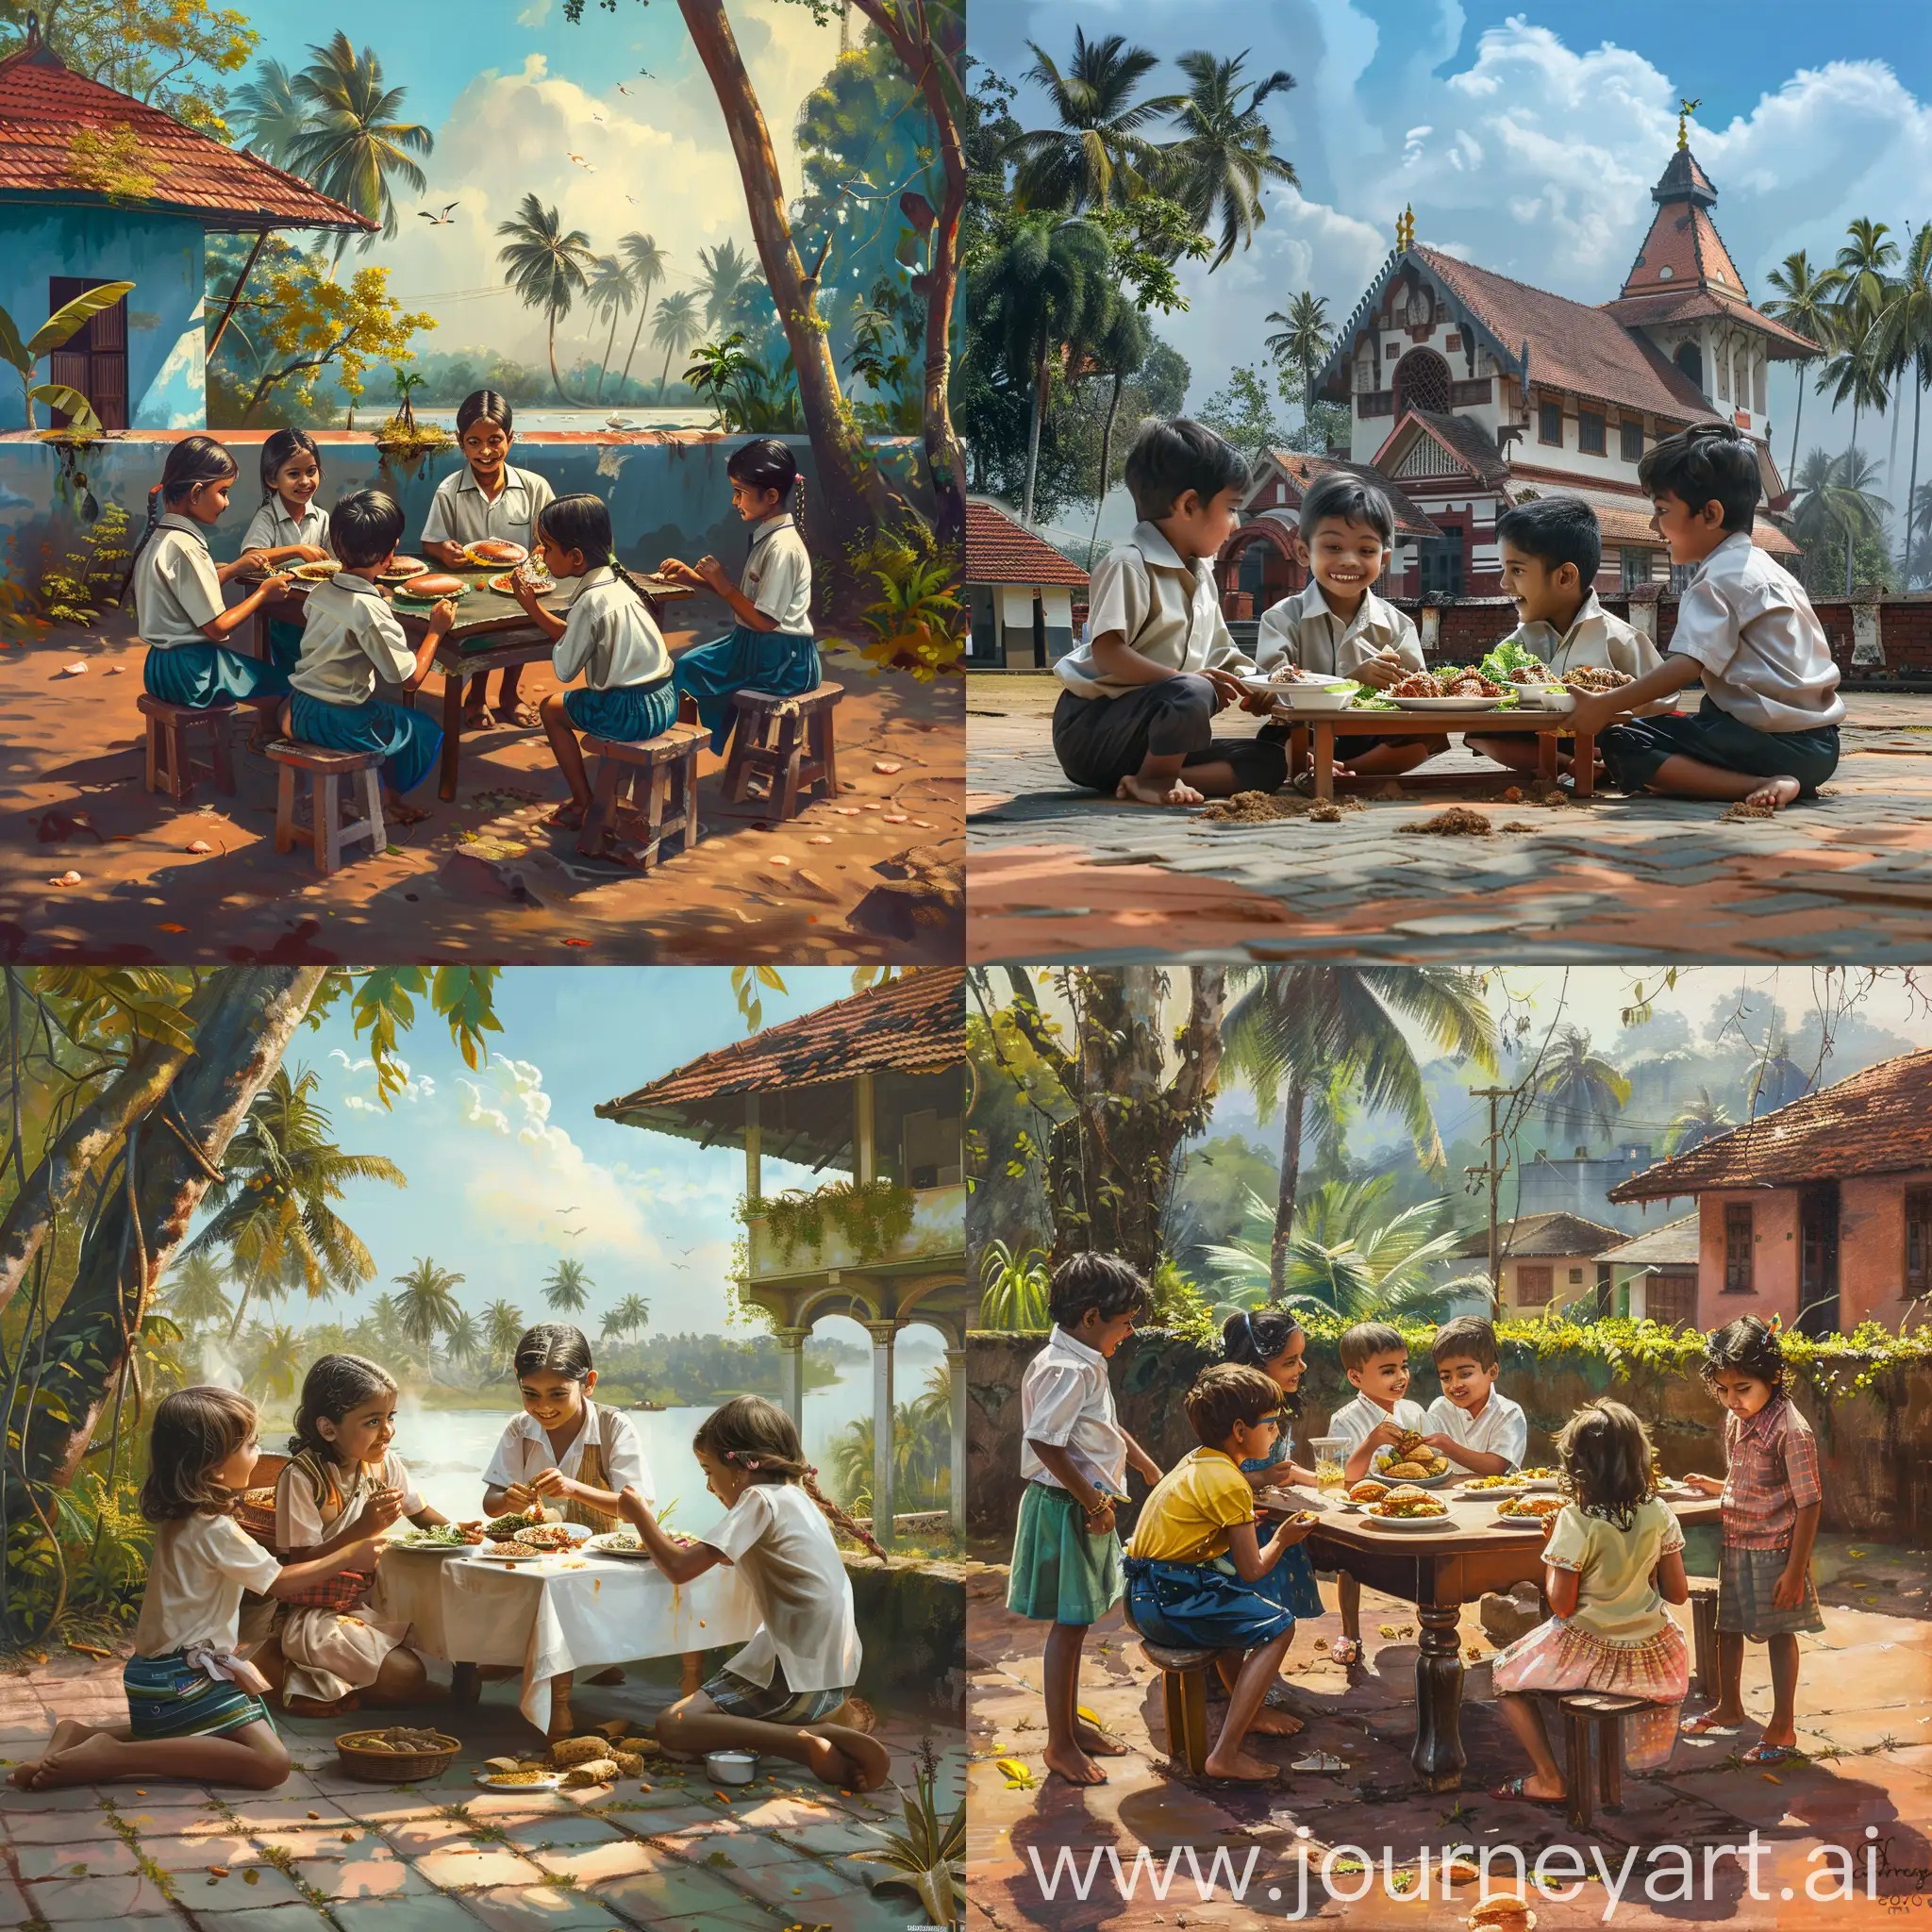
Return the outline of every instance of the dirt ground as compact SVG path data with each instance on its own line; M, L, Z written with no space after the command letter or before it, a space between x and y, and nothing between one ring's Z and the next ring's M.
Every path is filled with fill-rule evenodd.
M431 776L410 800L431 808L424 824L393 828L388 852L358 854L325 881L306 848L275 854L275 767L244 748L245 716L233 722L238 795L224 798L204 784L183 807L143 789L141 651L113 621L95 634L62 628L42 642L0 650L0 699L10 721L0 755L0 955L12 961L393 963L909 962L957 959L963 939L963 696L958 678L926 684L875 668L848 647L824 647L825 677L845 687L836 716L841 797L816 795L798 818L773 828L756 800L726 807L720 796L721 760L701 755L699 844L646 877L575 855L573 836L540 823L567 793L542 732L505 726L465 735L458 798L443 805ZM700 603L690 630L669 634L673 654L726 627ZM546 664L525 668L521 691L534 702L557 686ZM441 675L432 673L417 701L441 714Z

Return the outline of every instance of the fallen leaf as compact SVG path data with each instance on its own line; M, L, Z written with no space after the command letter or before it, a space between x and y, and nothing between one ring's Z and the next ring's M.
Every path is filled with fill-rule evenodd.
M67 1639L67 1648L72 1651L96 1658L107 1658L111 1653L104 1647Z
M1847 1550L1848 1557L1855 1559L1863 1557L1868 1553L1864 1550L1854 1548Z
M257 1885L259 1881L259 1874L258 1870L253 1867L243 1872L242 1876L244 1884Z
M575 947L588 947L593 942L583 939L566 938L562 941L565 945Z
M357 1834L351 1830L341 1834L341 1841L346 1844L356 1843Z
M833 841L829 835L819 834L808 837L806 842L815 845L830 845Z
M875 761L873 769L874 773L887 775L895 774L903 770L903 765L899 762L888 760Z
M183 924L164 923L158 926L158 930L169 933L180 933L188 930Z
M186 849L188 853L195 855L205 855L210 853L213 849L208 841L199 840L190 842Z
M120 666L115 666L108 669L103 675L110 676L124 675L125 667Z
M87 674L89 667L85 660L75 660L63 666L58 675L64 677L73 677Z

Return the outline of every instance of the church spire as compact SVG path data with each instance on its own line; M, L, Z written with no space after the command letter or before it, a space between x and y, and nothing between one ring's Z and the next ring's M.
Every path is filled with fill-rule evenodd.
M1701 106L1701 98L1690 99L1680 97L1676 147L1678 151L1688 151L1688 122L1690 115Z

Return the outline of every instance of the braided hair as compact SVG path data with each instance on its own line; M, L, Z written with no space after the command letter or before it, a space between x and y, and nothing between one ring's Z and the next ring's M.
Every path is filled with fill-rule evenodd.
M341 1458L336 1445L324 1438L316 1424L323 1420L338 1425L350 1411L379 1395L396 1395L398 1384L387 1371L368 1358L349 1354L329 1354L317 1357L306 1373L288 1448L292 1456L308 1450L325 1462Z
M798 1483L833 1526L883 1560L887 1556L871 1532L858 1525L844 1509L823 1494L816 1482L817 1472L805 1461L797 1428L785 1409L760 1396L743 1395L727 1402L702 1424L692 1439L692 1447L744 1470L753 1483Z
M269 505L277 495L275 479L281 468L298 454L307 454L315 458L319 475L322 468L320 450L314 439L307 430L297 427L287 427L275 431L265 439L260 450L260 473L263 506Z
M608 508L599 496L586 492L555 497L537 516L538 529L563 550L581 553L589 570L606 566L641 601L648 595L617 558Z
M232 480L240 472L232 454L217 439L198 432L183 438L174 445L165 460L160 480L148 492L145 525L130 558L126 581L131 581L134 566L157 529L164 508L173 509L189 500L199 487Z
M805 485L794 454L787 444L773 438L759 438L741 445L727 461L726 474L733 481L777 492L782 502L789 496L793 525L804 536Z

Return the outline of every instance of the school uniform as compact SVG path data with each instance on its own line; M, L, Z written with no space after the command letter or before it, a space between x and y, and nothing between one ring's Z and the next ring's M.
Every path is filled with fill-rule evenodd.
M1319 583L1311 578L1304 590L1281 600L1262 614L1257 630L1257 661L1264 675L1290 665L1324 676L1357 678L1367 660L1393 652L1407 672L1426 670L1417 630L1407 614L1370 590L1365 591L1355 612L1345 620L1329 607ZM1375 732L1337 735L1333 754L1341 761L1368 754L1382 744L1414 742L1417 736ZM1286 740L1291 724L1277 720L1263 727L1263 737Z
M615 1492L633 1487L648 1506L656 1503L655 1486L636 1430L623 1412L585 1400L580 1429L560 1457L553 1448L546 1429L525 1411L510 1419L482 1476L486 1490L528 1483L539 1474L553 1467L568 1478ZM558 1502L564 1519L607 1530L620 1525L618 1517L572 1498Z
M1614 670L1635 679L1657 668L1662 660L1649 639L1626 622L1603 608L1593 589L1588 592L1569 627L1561 632L1545 620L1524 622L1501 641L1516 643L1543 662L1559 680L1576 670L1591 668Z
M1274 1598L1296 1619L1320 1616L1324 1611L1311 1559L1305 1543L1298 1543L1286 1550L1269 1574L1255 1587ZM1241 1461L1240 1467L1245 1474L1278 1467L1291 1459L1291 1445L1284 1423L1282 1432L1274 1439L1266 1457Z
M437 486L420 541L465 545L490 541L515 542L528 551L535 548L537 519L556 495L545 477L506 463L503 489L493 500L486 496L467 462Z
M279 1579L282 1565L228 1516L199 1514L162 1524L156 1532L131 1657L123 1673L133 1740L225 1735L254 1722L273 1724L259 1692L267 1687L259 1673L235 1655L242 1591L267 1592Z
M797 525L789 511L780 511L756 525L740 588L759 613L774 621L771 632L738 625L725 638L689 650L675 664L676 690L694 698L701 721L710 729L712 753L723 753L738 713L732 700L736 691L752 690L783 697L798 696L815 688L822 675L810 617L812 577L810 557Z
M1526 1453L1528 1424L1522 1407L1492 1388L1479 1416L1473 1417L1443 1395L1437 1396L1426 1411L1424 1433L1444 1435L1474 1452L1504 1457L1512 1470L1522 1467Z
M435 766L442 730L425 713L375 697L377 677L402 684L415 674L415 655L393 611L375 583L343 571L308 593L300 658L290 679L294 739L335 750L381 753L384 780L398 793L415 789Z
M204 526L183 513L168 511L143 544L132 572L131 590L140 635L148 646L142 679L148 693L163 701L203 709L288 689L288 672L274 663L256 659L205 636L205 626L222 617L226 606Z
M1701 668L1705 698L1695 715L1663 714L1617 723L1603 733L1597 745L1614 782L1630 793L1646 789L1666 758L1679 754L1718 768L1756 776L1792 775L1807 798L1835 772L1840 755L1839 727L1846 709L1838 691L1840 674L1822 625L1803 588L1743 531L1729 535L1703 563L1681 595L1669 656L1692 658Z
M280 494L272 491L254 516L242 537L242 551L267 551L299 545L320 547L333 557L327 512L312 497L299 519L290 516ZM303 625L277 618L267 621L266 638L273 661L286 673L292 672L299 656Z
M1367 1435L1382 1422L1393 1423L1400 1429L1428 1433L1428 1415L1419 1404L1406 1398L1398 1399L1391 1411L1360 1393L1353 1400L1336 1410L1330 1421L1327 1435L1342 1439L1344 1446L1341 1458L1345 1464Z
M1274 791L1286 775L1286 757L1279 743L1253 737L1223 738L1213 734L1219 696L1205 672L1210 669L1252 676L1256 666L1236 647L1223 616L1209 558L1184 562L1156 525L1143 521L1094 568L1090 588L1089 618L1082 642L1054 666L1063 687L1053 719L1053 747L1064 772L1075 785L1110 794L1152 757L1182 756L1186 765L1225 760L1235 771L1237 790ZM1095 659L1092 641L1112 631L1122 634L1130 649L1174 674L1153 684L1124 684L1106 675Z
M581 578L569 603L566 627L552 650L556 675L566 684L581 675L584 686L565 693L564 708L572 724L580 731L614 741L638 741L658 736L675 722L677 703L669 652L645 603L606 565Z

